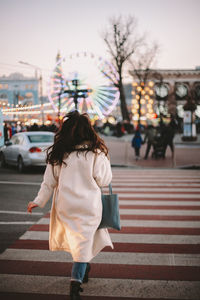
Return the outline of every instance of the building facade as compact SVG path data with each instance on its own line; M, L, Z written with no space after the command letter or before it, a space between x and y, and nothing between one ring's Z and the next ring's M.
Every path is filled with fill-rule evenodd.
M169 114L176 115L176 113L179 117L183 118L183 108L186 103L192 103L196 105L195 115L200 118L200 66L195 69L187 70L156 70L157 73L160 74L160 79L154 80L155 84L155 100L157 106L165 107L165 108Z
M12 75L0 77L0 107L4 108L5 107L15 107L21 105L26 105L39 104L38 89L38 85L39 83L37 78L28 78L19 73L13 73Z
M192 103L196 105L195 114L197 118L200 118L200 66L195 69L187 70L168 70L164 69L160 70L151 70L148 76L148 80L144 83L143 81L139 82L136 77L131 84L125 84L124 86L127 104L129 112L133 114L133 118L138 114L137 110L139 106L139 102L141 102L140 105L141 110L143 109L144 113L141 113L141 117L144 121L148 119L146 107L149 106L149 109L152 114L168 114L184 118L184 110L183 108L186 103ZM150 83L152 86L148 87ZM137 120L137 117L134 118Z

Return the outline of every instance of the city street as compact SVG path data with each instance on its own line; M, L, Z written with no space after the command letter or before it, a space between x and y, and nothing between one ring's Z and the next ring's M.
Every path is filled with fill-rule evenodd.
M0 286L0 300L200 300L200 62L199 55L200 43L198 37L200 33L200 0L168 1L153 0L49 1L22 0L18 1L2 0L0 4L1 57L0 64ZM119 199L120 227L119 222L118 206L116 211L115 199Z
M119 168L113 168L113 191L119 194L122 231L109 230L114 244L114 251L106 247L92 262L91 278L88 284L84 284L83 300L96 299L100 300L113 299L134 300L138 299L145 300L187 299L200 300L200 294L200 194L200 171L196 170ZM24 174L18 175L14 168L9 168L1 171L0 179L1 199L1 248L7 248L0 256L1 275L0 288L2 299L61 299L69 299L68 295L71 264L71 257L66 253L48 251L48 243L49 205L42 210L37 209L32 216L26 214L26 205L36 194L42 179L42 170L29 170Z

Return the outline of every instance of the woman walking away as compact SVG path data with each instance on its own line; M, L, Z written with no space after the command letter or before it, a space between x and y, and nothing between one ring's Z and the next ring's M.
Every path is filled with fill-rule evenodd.
M71 253L73 260L70 287L70 300L80 300L81 282L88 282L88 274L90 270L90 266L89 262L106 246L114 248L107 229L98 229L102 215L101 187L106 186L111 182L112 176L110 162L108 156L108 150L104 142L97 134L93 128L87 114L80 114L76 111L67 114L60 130L55 136L54 143L47 151L47 165L42 184L37 196L34 201L29 203L27 209L30 214L34 207L44 207L47 202L53 193L53 197L50 220L49 247L51 251L66 251Z

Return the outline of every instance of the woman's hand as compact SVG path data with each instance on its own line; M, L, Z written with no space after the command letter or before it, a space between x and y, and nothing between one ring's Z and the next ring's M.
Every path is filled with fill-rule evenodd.
M36 207L38 207L38 205L33 202L29 202L28 206L27 207L27 212L32 213L32 209Z

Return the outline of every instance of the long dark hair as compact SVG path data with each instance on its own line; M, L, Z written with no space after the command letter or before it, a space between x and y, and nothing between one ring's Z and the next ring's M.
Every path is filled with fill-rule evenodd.
M96 153L100 150L100 152L104 152L106 156L108 154L108 150L104 142L97 134L93 128L89 116L85 113L81 114L77 111L68 113L64 118L64 121L60 129L56 134L54 138L54 144L47 149L47 163L54 165L58 165L67 164L63 161L72 151L77 151L77 154L82 151L86 151L86 153L89 151ZM87 143L87 148L80 148L76 146L83 145Z

